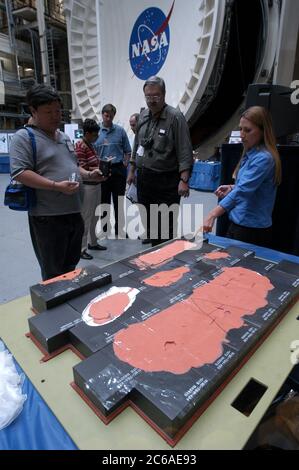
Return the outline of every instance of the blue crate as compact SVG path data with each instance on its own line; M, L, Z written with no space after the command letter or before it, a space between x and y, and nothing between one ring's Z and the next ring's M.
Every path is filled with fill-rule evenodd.
M193 166L193 170L189 182L189 188L202 191L215 191L219 185L220 181L221 167L221 162L214 162L196 161Z
M10 173L10 169L9 156L0 156L0 173Z

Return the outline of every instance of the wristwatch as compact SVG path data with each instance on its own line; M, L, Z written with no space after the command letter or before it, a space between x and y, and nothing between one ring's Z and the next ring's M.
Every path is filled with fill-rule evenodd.
M184 183L188 183L189 179L189 177L180 177L180 181L183 181Z

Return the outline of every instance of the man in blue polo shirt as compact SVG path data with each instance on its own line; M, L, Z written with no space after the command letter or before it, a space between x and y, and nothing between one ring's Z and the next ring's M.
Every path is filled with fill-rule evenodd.
M102 193L101 204L111 204L111 195L113 200L115 219L115 235L123 239L126 235L124 228L125 219L123 202L119 204L118 196L124 197L126 186L126 175L128 162L131 156L131 148L128 137L124 129L120 125L113 124L113 120L116 113L116 109L114 105L110 104L106 104L102 109L102 118L103 120L99 136L94 145L98 156L100 160L111 160L111 176L101 185ZM106 222L102 228L102 233L109 233ZM107 212L103 212L103 219L108 216Z

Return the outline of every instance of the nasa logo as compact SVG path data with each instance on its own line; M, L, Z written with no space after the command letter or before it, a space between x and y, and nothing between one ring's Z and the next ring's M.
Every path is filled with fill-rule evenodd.
M142 80L146 80L151 76L157 74L164 64L168 54L170 41L170 37L169 22L174 5L174 1L167 18L160 9L155 7L149 8L143 11L138 18L133 28L129 44L129 54L131 67L135 75Z

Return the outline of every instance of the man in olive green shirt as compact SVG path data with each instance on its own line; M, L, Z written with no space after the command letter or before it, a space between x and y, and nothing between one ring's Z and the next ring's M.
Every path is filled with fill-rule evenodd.
M134 179L135 170L137 167L137 180L138 202L144 206L147 212L147 237L151 239L153 246L175 237L175 227L181 196L189 197L189 189L188 182L193 160L191 140L187 123L181 112L165 103L165 84L162 78L154 76L146 80L143 89L148 108L141 112L138 123L128 179L129 185ZM178 207L173 213L169 211L169 234L162 233L160 215L157 220L150 216L152 205L160 205L165 204L168 208L174 204Z

